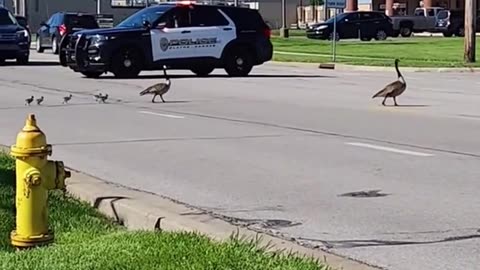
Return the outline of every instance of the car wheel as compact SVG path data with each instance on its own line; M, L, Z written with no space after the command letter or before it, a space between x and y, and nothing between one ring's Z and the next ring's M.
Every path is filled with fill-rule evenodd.
M36 47L36 51L39 53L43 53L44 52L44 48L42 47L41 38L37 35Z
M29 55L25 55L27 56L21 56L16 58L17 65L18 64L23 65L27 65L29 62Z
M52 39L52 50L53 54L58 54L59 51L58 46L59 48L58 44L58 41L56 37L54 36Z
M386 40L387 38L387 33L383 30L377 30L375 37L376 40Z
M338 41L340 40L339 34L337 31L335 34L335 40ZM333 32L329 34L328 40L333 40Z
M138 76L141 71L142 65L140 54L136 49L131 48L127 48L118 51L113 55L111 63L112 63L111 68L114 75L118 78L133 78Z
M225 65L225 70L229 76L234 77L240 77L247 76L253 68L253 62L251 54L245 49L239 47L235 47L230 49L226 56L225 61L224 59Z
M81 73L81 74L88 78L92 78L93 79L98 78L104 73L102 72L86 71L82 72Z
M456 36L459 37L464 37L465 33L464 27L459 27L456 32Z
M201 66L196 66L192 68L191 69L192 72L198 76L203 77L208 76L215 68L212 66L205 65Z
M453 33L449 32L444 32L442 33L444 37L452 37L453 35Z
M1 58L0 59L0 65L4 65L5 63L5 59Z
M412 31L410 27L401 27L400 32L401 36L404 37L410 37L412 35Z

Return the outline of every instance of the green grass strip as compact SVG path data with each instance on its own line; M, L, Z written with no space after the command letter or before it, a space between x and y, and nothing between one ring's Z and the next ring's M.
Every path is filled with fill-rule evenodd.
M371 41L367 42L352 40L342 40L337 43L336 54L338 63L357 65L382 66L393 66L395 57L401 60L400 65L404 67L434 67L438 68L455 67L480 67L480 63L466 64L463 57L463 38L425 37L412 37L410 38L400 38L390 39L383 41ZM274 60L288 62L304 62L323 63L332 61L332 48L331 41L314 40L296 36L286 39L275 37L272 38L275 53ZM479 42L477 42L477 51L480 46Z

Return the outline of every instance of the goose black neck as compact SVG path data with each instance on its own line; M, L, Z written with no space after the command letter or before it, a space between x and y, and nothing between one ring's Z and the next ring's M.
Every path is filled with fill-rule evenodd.
M397 74L398 78L403 78L402 74L400 72L398 65L398 61L395 62L395 67Z

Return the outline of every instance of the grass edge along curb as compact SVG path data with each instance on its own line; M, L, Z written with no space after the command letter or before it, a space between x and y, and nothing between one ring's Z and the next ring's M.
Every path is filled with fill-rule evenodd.
M378 41L366 42L353 40L340 42L337 45L337 62L340 63L359 66L382 66L393 67L395 58L400 58L401 67L432 68L459 68L480 67L480 62L472 63L466 63L464 59L463 50L463 39L455 38L419 37L414 37L410 38L402 38L388 39L384 41ZM274 47L274 60L289 62L313 62L320 63L332 60L332 55L331 42L327 41L308 39L305 37L294 37L287 39L275 37L271 39ZM476 50L480 49L480 45L478 45Z
M160 267L168 269L307 269L327 270L334 269L319 260L300 255L296 253L279 250L271 252L272 245L259 245L261 237L249 240L235 233L231 235L228 241L214 241L208 237L198 233L130 231L117 224L106 224L112 221L87 204L69 196L63 197L60 192L51 191L49 201L49 224L53 227L56 234L55 243L49 246L28 251L16 252L5 245L12 227L14 219L13 212L14 190L12 185L16 179L4 179L7 177L14 178L14 172L12 166L13 160L2 150L0 157L0 227L2 245L0 245L0 269L65 269L68 265L70 269L132 269L137 266L143 269L156 269ZM80 222L75 220L80 218L85 219Z

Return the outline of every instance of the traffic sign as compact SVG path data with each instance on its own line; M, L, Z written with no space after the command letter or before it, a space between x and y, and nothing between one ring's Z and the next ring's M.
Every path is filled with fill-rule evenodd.
M344 9L346 6L346 0L326 0L326 4L328 8L337 9Z

